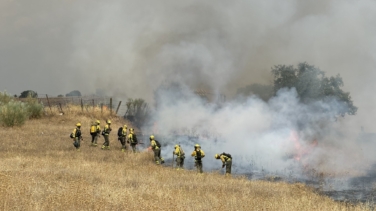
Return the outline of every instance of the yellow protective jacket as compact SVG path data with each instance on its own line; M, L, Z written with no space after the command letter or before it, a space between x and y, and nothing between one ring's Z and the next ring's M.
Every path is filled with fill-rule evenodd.
M200 159L206 156L205 155L205 154L203 150L199 149L200 150L194 150L191 155L193 158L194 156L196 160ZM196 155L200 154L202 156L199 157Z
M176 157L183 157L185 154L182 148L180 147L176 147L178 148L175 148L174 154L178 156Z
M220 155L220 158L224 166L224 163L225 165L227 161L231 161L231 158L228 157L224 155Z
M110 133L112 129L111 128L107 123L104 128L104 135L109 135L109 133Z
M127 128L124 128L123 126L122 135L124 137L128 136L127 135Z
M151 148L154 149L154 150L159 149L159 148L156 143L155 140L151 140L150 145L151 143Z

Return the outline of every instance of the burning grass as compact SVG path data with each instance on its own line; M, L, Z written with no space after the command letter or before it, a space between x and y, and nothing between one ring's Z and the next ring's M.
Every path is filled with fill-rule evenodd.
M243 177L229 178L213 173L198 175L193 171L179 171L154 165L152 153L144 152L135 154L129 153L122 153L114 131L111 135L110 144L112 148L108 151L103 151L98 147L91 147L88 132L90 123L94 118L107 119L107 117L93 113L90 117L79 109L75 112L68 112L63 116L55 115L38 120L29 120L22 128L1 128L0 134L2 138L0 152L0 210L366 210L366 206L360 205L352 205L336 202L327 197L316 194L309 188L302 184L292 184L261 181L250 181ZM80 152L76 152L68 136L77 121L82 123L84 139ZM120 119L112 118L114 129L125 123ZM99 144L103 141L101 137Z

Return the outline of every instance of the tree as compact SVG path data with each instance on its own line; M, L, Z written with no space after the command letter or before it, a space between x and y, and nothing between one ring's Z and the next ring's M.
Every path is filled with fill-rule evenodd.
M294 87L296 90L300 99L304 103L308 103L320 100L324 101L328 101L334 98L340 102L345 105L346 109L339 111L339 115L343 116L346 114L355 115L358 108L353 105L350 94L351 93L345 92L340 88L344 85L342 78L338 75L330 78L326 77L324 72L317 68L304 62L305 63L299 63L297 68L295 68L291 65L292 66L280 65L275 66L272 69L272 73L274 77L274 88L273 86L274 95L282 88L290 88Z
M66 97L78 96L82 96L81 95L80 91L76 90L75 90L73 91L72 91L66 94Z
M23 91L20 95L19 98L25 98L29 97L33 98L37 98L38 96L37 92L36 92L32 90L25 90L27 91Z

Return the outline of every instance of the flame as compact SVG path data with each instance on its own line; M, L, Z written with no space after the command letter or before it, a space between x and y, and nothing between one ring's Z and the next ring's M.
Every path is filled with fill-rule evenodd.
M303 158L307 155L312 153L312 152L318 144L318 142L316 139L311 143L307 145L308 144L302 144L301 140L300 140L297 132L296 131L292 131L289 139L294 143L295 151L294 155L294 159L298 161L302 161L302 157Z

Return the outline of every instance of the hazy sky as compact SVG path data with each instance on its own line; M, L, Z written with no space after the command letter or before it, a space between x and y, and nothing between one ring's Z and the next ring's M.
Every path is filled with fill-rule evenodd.
M369 123L373 122L369 114L376 114L374 96L376 70L376 2L372 0L309 0L305 1L295 0L236 1L212 0L203 1L197 0L180 1L168 0L155 1L151 0L136 1L122 0L97 1L93 0L64 1L48 0L1 0L0 5L0 90L6 90L13 94L18 94L24 90L31 89L43 94L58 95L77 89L84 94L92 94L97 89L104 89L114 96L142 97L150 100L154 90L161 82L175 80L193 87L211 88L228 94L235 93L237 88L253 83L271 83L270 70L273 65L282 64L293 65L305 61L320 68L329 75L340 74L344 79L346 91L350 91L355 103L359 108L359 116L364 117L364 121Z

